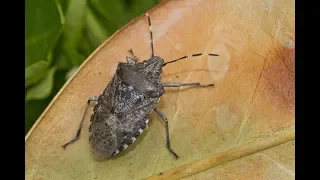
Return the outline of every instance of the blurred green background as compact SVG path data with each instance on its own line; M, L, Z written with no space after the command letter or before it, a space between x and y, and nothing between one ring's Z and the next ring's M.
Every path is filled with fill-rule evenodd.
M52 99L72 74L91 53L112 34L117 30L133 19L162 1L163 0L45 0L26 0L26 20L25 45L26 49L25 70L25 90L26 94L25 99L26 114L25 121L25 135L40 115L51 101Z

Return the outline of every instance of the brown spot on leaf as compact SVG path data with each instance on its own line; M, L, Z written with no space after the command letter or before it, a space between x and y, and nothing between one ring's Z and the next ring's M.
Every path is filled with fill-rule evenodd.
M265 98L269 98L276 103L279 108L284 108L292 112L294 107L295 93L295 71L294 67L295 63L295 48L289 48L285 46L281 46L276 48L271 52L269 57L268 57L266 66L263 73L264 94Z

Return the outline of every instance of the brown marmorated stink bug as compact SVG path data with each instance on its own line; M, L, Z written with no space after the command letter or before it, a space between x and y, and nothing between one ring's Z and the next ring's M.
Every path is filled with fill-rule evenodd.
M209 84L203 85L198 82L190 83L166 82L161 81L162 66L187 58L189 56L185 56L178 59L166 62L159 56L154 56L153 37L150 16L145 12L148 19L151 41L151 46L152 54L151 58L142 62L137 62L138 58L134 56L132 50L131 52L134 58L127 57L125 63L119 63L115 74L101 95L89 98L79 127L77 132L75 138L63 145L64 149L79 138L84 118L91 101L95 101L96 103L90 120L91 124L89 128L89 140L93 156L97 158L104 158L112 156L124 150L131 144L132 144L148 125L150 112L154 111L159 115L161 119L165 121L166 133L166 141L168 150L177 158L179 157L170 146L169 130L168 121L166 117L156 106L161 97L164 93L164 87L196 86L205 87L214 86L214 84ZM198 56L202 55L215 56L219 56L216 54L207 54L197 53L190 56Z

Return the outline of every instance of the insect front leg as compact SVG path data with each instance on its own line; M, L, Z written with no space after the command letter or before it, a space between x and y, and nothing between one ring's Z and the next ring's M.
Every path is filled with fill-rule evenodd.
M155 106L154 110L160 117L161 119L165 121L166 129L166 135L167 143L167 147L171 153L175 156L176 159L180 158L179 157L173 150L171 147L170 143L169 130L167 117L157 108Z
M133 64L137 61L135 59L130 57L126 57L126 59L127 63L132 64Z
M133 57L134 58L126 57L127 63L133 64L139 60L139 58L135 56L132 49L129 50L130 53Z
M84 120L86 114L91 101L97 101L99 97L100 96L94 96L92 97L91 97L88 99L86 107L81 121L75 137L76 138L74 138L62 146L64 149L70 144L74 142L78 139L79 139L81 130Z
M165 87L174 87L189 86L196 86L203 87L214 86L214 84L200 84L199 82L187 83L171 82L162 82L162 86Z

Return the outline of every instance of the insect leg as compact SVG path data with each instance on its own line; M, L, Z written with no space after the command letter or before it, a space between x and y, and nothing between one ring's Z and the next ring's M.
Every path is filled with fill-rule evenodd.
M180 60L188 58L190 56L183 56L183 57L167 62L166 62L162 65L164 66L170 63L176 62ZM213 56L220 56L217 54L213 54L209 53L207 54L200 53L196 54L192 54L191 57L204 55Z
M151 24L151 20L149 15L146 11L145 15L148 17L149 30L150 30L151 43L152 55L151 57L155 56L154 55L154 51L153 40L153 36Z
M70 144L74 142L79 138L83 122L84 122L84 119L86 114L91 101L97 101L99 97L100 96L92 96L94 97L90 97L88 100L83 116L81 122L77 131L77 133L75 137L74 139L73 137L73 139L62 146L64 149Z
M173 87L188 86L198 86L203 87L214 86L214 84L201 84L198 82L190 83L186 83L170 82L162 82L162 86L165 87Z
M161 119L165 121L166 129L166 135L167 143L167 147L171 153L175 156L176 159L180 158L179 157L173 150L171 147L170 142L169 132L168 121L166 117L159 109L155 107L154 110L160 117Z
M130 59L134 60L136 62L139 60L138 57L136 57L132 49L129 50L130 54L134 57Z
M130 57L126 57L126 60L128 64L134 64L135 63L135 59Z

